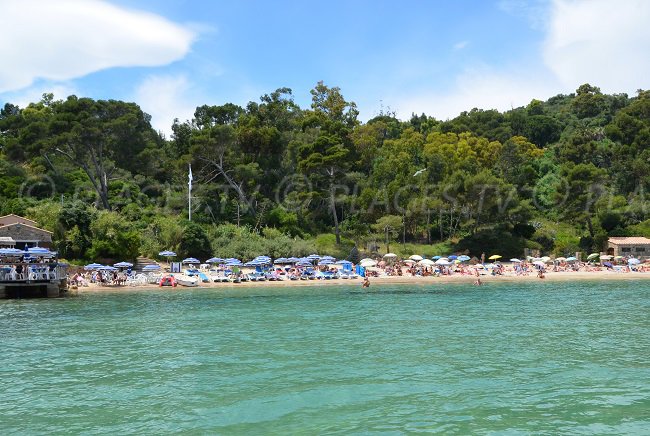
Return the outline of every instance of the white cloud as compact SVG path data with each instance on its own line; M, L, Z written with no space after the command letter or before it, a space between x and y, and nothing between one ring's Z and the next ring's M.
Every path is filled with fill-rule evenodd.
M460 41L454 44L453 47L454 50L460 50L466 47L469 43L469 41L465 41Z
M401 118L408 118L411 113L419 114L424 113L442 120L456 117L461 111L468 111L472 108L506 110L528 104L532 98L544 99L559 93L557 82L541 73L519 70L504 71L500 70L493 70L488 67L482 67L477 69L467 70L456 79L452 92L446 93L423 93L406 99L402 99L394 106Z
M77 89L70 83L62 82L64 83L39 83L31 87L14 92L7 93L3 95L1 101L9 102L23 108L27 107L31 103L35 103L40 102L44 93L52 93L54 96L54 100L64 100L71 95L78 95Z
M580 84L587 83L600 87L605 92L633 92L639 88L647 89L650 85L650 27L648 23L650 19L650 3L646 0L627 0L614 3L608 0L568 1L557 1L553 3L552 16L543 52L544 61L550 70L566 85L576 89Z
M145 112L152 116L152 124L155 129L162 132L168 137L171 135L171 128L174 118L178 118L182 122L192 118L196 107L201 104L198 100L192 101L191 86L185 75L171 76L158 76L152 75L145 79L138 87L135 92L133 99L142 109Z
M0 4L0 27L3 31L3 41L0 47L0 59L4 59L0 74L0 92L12 91L28 87L37 79L60 81L68 80L111 67L148 66L165 65L182 58L187 54L196 35L190 28L181 26L154 14L117 7L101 0L3 0Z
M608 93L626 92L632 95L639 88L650 89L650 28L647 24L650 19L650 0L629 0L613 3L607 0L554 0L548 12L535 12L544 18L545 37L537 52L528 59L512 59L509 65L491 66L463 70L456 78L452 87L446 91L417 92L410 95L386 99L402 118L407 117L412 113L425 113L440 119L453 118L462 111L474 108L506 110L527 104L534 98L544 100L556 94L574 92L582 83L590 83ZM501 5L504 9L522 8L524 3L517 0L504 0ZM542 3L534 2L534 8L525 10L537 11Z

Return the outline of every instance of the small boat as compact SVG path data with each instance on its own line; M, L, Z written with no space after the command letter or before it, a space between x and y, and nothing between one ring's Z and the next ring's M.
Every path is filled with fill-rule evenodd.
M163 276L159 281L159 285L160 287L167 286L175 287L178 285L174 276L168 275L170 276Z
M199 279L195 276L191 276L184 274L182 275L176 276L174 277L177 284L187 287L194 287L198 286L199 282Z

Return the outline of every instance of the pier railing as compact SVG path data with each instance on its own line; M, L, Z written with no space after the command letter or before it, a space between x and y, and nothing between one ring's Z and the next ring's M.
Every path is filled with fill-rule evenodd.
M66 278L67 274L67 266L52 262L50 263L24 263L0 262L0 283L17 283L44 282L59 281Z

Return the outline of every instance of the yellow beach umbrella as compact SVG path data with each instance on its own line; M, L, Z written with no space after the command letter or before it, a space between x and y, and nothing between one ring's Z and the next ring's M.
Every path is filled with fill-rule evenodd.
M496 254L491 256L487 259L492 260L496 260L502 258L502 256L500 255L496 255Z

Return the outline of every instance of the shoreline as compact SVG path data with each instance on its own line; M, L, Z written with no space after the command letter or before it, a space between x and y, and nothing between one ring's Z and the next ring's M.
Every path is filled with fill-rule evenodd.
M103 292L122 292L149 291L153 289L173 291L184 291L198 289L231 290L241 288L289 288L311 286L315 287L326 286L361 286L363 278L357 279L311 280L289 281L291 280L235 283L202 283L196 287L161 287L154 284L135 286L100 286L93 284L89 286L69 290L68 294L77 294ZM479 276L484 286L493 283L531 283L583 281L605 281L609 282L650 279L650 273L618 273L606 271L598 272L565 272L547 273L545 279L540 279L534 274L526 276L503 275L499 276L485 275ZM451 275L453 276L428 277L396 276L370 277L371 286L398 285L447 284L455 283L473 285L477 276L461 275Z

